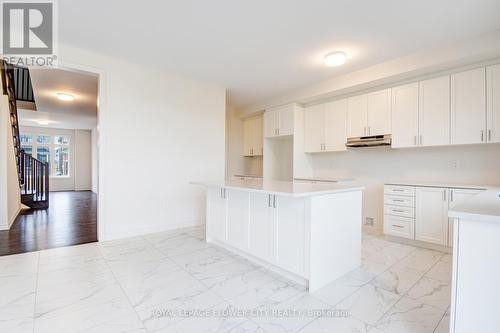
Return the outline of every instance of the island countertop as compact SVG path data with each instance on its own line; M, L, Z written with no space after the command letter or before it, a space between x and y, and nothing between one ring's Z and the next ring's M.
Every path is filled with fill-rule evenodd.
M479 221L483 221L500 222L500 188L491 188L483 192L476 195L465 202L456 206L449 211L449 217L463 219Z
M282 196L299 197L303 197L323 195L346 192L359 191L364 190L364 187L354 183L306 183L296 182L276 181L260 179L231 179L233 180L217 181L193 181L191 184L209 187L218 187L222 188L277 195Z

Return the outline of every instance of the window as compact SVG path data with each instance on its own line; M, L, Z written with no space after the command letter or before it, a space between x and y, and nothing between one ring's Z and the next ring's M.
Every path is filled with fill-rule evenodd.
M35 158L45 163L49 163L50 167L50 177L66 177L70 176L70 137L62 135L54 135L54 136L43 134L20 134L21 147L25 153L31 155Z

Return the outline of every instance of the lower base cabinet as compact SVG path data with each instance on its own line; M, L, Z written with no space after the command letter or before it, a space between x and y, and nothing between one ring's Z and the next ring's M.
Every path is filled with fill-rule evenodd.
M453 246L453 230L454 220L448 217L448 211L479 193L483 191L482 189L468 189L397 185L386 185L384 191L384 233L388 235L421 241L449 247ZM411 213L414 208L414 218L411 217Z
M222 241L226 240L227 204L225 197L225 190L220 188L209 188L207 195L207 232L213 237L218 240Z
M415 240L422 241L442 245L448 245L448 189L443 188L425 187L417 187L416 192L416 208L415 212L416 216L415 223Z
M258 258L268 261L272 261L274 255L273 242L275 231L274 229L275 211L273 207L273 199L271 195L258 193L250 193L249 212L248 239L248 247L249 253Z

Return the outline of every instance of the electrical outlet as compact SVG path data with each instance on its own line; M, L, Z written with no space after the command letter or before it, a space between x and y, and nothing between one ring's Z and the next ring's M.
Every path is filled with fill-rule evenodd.
M452 168L454 169L458 169L459 167L459 161L455 160L453 161L452 162Z
M365 220L365 221L364 225L369 226L374 226L374 218L370 217L366 217Z

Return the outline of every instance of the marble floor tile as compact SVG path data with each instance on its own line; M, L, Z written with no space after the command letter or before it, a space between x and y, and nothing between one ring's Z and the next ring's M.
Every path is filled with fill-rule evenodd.
M265 331L262 328L252 321L251 320L247 320L241 324L234 327L230 329L225 331L224 333L269 333Z
M376 325L376 328L386 333L432 333L437 326L445 311L433 307L420 302L403 297L397 304L392 307Z
M226 316L219 316L210 315L208 316L195 316L186 318L164 328L156 331L156 333L211 333L230 332L243 323L247 322L246 318ZM210 309L220 311L231 308L231 305L227 303L222 303Z
M358 319L351 317L322 317L316 320L315 320L299 331L301 333L365 333L369 332L371 326Z
M451 282L452 274L452 265L450 262L442 261L438 261L425 275L426 277L446 282Z
M233 298L229 298L228 301L235 307L241 309L245 309L270 308L306 290L306 288L284 279L276 279L266 284L253 288L249 291Z
M268 333L281 333L296 332L303 327L320 316L321 316L321 310L327 311L331 306L324 303L313 297L306 291L295 296L277 305L270 308L268 313L264 316L259 316L251 319L253 320ZM318 310L311 313L307 313L308 309ZM288 313L288 315L283 314Z
M310 295L332 306L336 306L340 302L361 288L365 283L358 280L349 275L340 278L326 286L315 292Z
M435 333L449 333L450 323L450 315L448 310L442 318L434 332Z
M352 295L336 306L337 309L348 310L352 316L368 324L375 324L384 314L391 307L400 299L400 296L396 294L377 287L372 284L367 284L362 287Z
M445 312L450 302L451 256L440 252L421 249L389 241L377 235L363 235L362 265L316 292L309 295L305 287L288 280L281 276L217 246L205 243L205 228L197 227L113 241L59 248L19 255L0 257L0 332L57 332L183 332L279 333L286 332L335 332L406 333L431 332L435 327L438 333L444 332L448 328L449 314ZM190 317L168 315L169 310L198 310ZM317 310L301 316L286 316L292 309ZM228 315L228 310L260 310L260 316L246 312ZM351 316L335 317L325 309L346 311ZM208 315L200 315L206 309L219 310Z
M170 258L186 270L194 274L214 269L232 263L236 260L235 257L229 255L225 252L215 248L207 248L207 249L192 251L186 254L178 255Z
M402 266L393 266L373 280L373 284L378 287L399 295L403 295L405 293L422 277L424 273L420 271L410 268Z
M98 332L106 333L121 332L133 333L131 332L146 332L145 328L120 288L117 284L102 289L90 295L86 298L50 312L40 313L35 316L34 327L34 333L68 333L77 332L81 333Z
M445 310L450 306L451 298L451 287L450 283L445 281L432 279L427 277L423 277L407 294L407 298L408 297L426 304Z
M428 270L436 263L440 260L444 253L425 249L418 249L412 253L407 257L400 261L398 264L399 265L417 270L424 272Z

